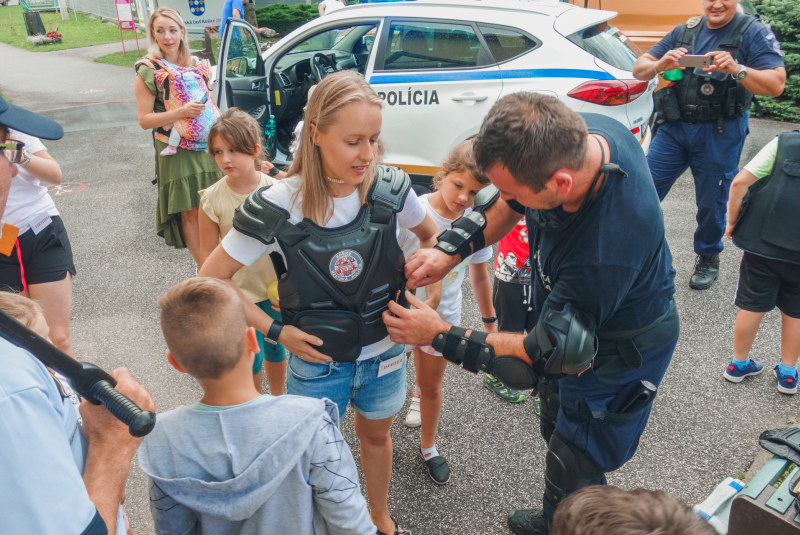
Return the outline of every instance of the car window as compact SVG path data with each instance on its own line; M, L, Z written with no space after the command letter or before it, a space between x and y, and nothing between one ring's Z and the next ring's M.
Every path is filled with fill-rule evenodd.
M623 34L616 28L605 22L569 35L568 39L589 53L614 67L631 72L638 55L638 48Z
M540 43L528 36L514 30L480 25L478 26L496 62L500 63L511 59L526 53L538 47Z
M398 21L391 24L389 31L389 43L384 64L384 70L424 70L477 67L480 43L471 25L407 22Z
M351 30L351 26L344 29L339 28L323 32L316 34L302 42L290 51L288 53L290 54L304 52L328 50L332 48L342 32Z
M232 30L227 54L226 69L226 77L238 77L256 74L256 59L260 52L258 44L252 33L245 29L236 27Z

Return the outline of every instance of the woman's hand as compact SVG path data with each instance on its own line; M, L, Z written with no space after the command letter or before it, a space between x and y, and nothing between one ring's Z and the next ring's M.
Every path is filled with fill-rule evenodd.
M282 345L289 351L305 361L317 363L324 363L332 361L332 358L317 351L313 346L321 346L323 342L315 336L308 334L293 326L285 324L278 338L278 342Z
M186 118L191 117L197 117L201 115L205 109L206 105L195 100L192 100L179 108L182 117Z

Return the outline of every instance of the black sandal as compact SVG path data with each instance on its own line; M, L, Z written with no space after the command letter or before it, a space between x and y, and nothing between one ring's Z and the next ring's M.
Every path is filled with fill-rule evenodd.
M392 518L391 518L394 523L394 531L392 535L412 535L412 532L408 530L400 531L397 522ZM388 535L383 532L379 530L377 530L377 535Z

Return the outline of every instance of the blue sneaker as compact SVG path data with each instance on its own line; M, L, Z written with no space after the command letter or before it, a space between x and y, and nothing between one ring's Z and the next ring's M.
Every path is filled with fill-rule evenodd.
M778 384L777 388L779 392L791 395L796 394L797 390L798 374L796 370L793 376L785 376L780 374L779 369L779 365L776 365L774 369L774 374L778 380Z
M733 362L729 363L723 376L727 380L734 383L740 383L745 377L758 375L763 372L764 368L763 363L751 358L748 366L743 369L739 369Z

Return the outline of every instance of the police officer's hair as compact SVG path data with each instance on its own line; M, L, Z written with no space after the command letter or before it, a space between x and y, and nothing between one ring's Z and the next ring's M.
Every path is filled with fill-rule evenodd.
M518 183L536 192L542 191L550 177L560 169L580 170L584 165L588 134L588 129L583 119L556 98L529 92L520 92L511 94L499 100L488 113L475 140L474 151L478 167L484 174L496 164L505 166Z
M187 373L197 379L218 379L233 369L243 356L246 333L248 326L243 305L235 291L225 283L217 279L205 277L194 277L178 283L158 299L161 327L168 348L173 357Z
M696 515L690 506L673 498L665 492L642 489L627 491L615 486L598 485L583 488L572 494L556 508L551 531L554 535L714 535L716 530Z
M225 111L212 126L207 137L207 149L210 156L214 159L214 145L221 137L230 148L240 152L255 157L259 166L263 157L263 148L261 153L257 153L255 149L257 145L263 147L264 145L261 129L257 121L250 115L238 108L233 107Z
M38 318L43 315L43 311L39 303L29 298L19 294L8 291L0 291L0 309L10 316L29 328L33 328Z
M297 197L302 195L302 210L303 216L322 226L329 220L333 212L333 203L323 166L320 148L310 140L310 125L314 124L319 131L325 132L336 119L338 112L350 105L359 102L366 102L382 108L384 103L365 80L363 76L355 71L343 70L326 76L316 87L308 103L301 135L302 141L292 165L288 172L290 176L298 175L302 177L301 185L291 202L292 206ZM377 162L373 161L358 189L360 205L365 203L374 178L374 168Z
M155 21L158 17L165 17L170 19L177 24L184 33L179 43L177 65L184 67L192 67L192 62L188 39L188 33L181 16L175 9L168 7L158 7L152 14L148 22L148 36L149 42L148 55L155 58L164 59L164 55L155 37L154 25Z
M439 171L433 179L432 184L434 191L438 191L445 176L451 173L467 172L482 186L487 186L492 183L487 176L478 169L474 156L473 143L475 138L470 138L456 145L450 152L443 165L443 169Z

